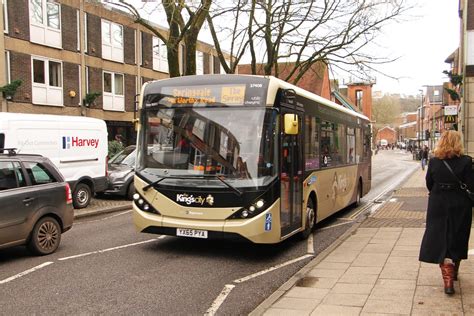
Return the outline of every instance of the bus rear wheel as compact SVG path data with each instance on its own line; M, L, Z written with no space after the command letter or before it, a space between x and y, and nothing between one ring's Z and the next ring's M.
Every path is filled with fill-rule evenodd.
M311 198L309 198L307 203L305 215L306 217L306 223L305 228L300 234L302 238L302 239L306 239L309 237L313 230L315 225L316 213L314 202Z

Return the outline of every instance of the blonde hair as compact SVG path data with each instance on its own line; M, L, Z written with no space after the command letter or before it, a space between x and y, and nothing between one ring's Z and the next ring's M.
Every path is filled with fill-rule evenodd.
M460 156L464 154L464 150L463 145L461 141L461 135L459 132L452 130L446 130L441 136L438 142L434 151L434 156L440 159L447 159Z

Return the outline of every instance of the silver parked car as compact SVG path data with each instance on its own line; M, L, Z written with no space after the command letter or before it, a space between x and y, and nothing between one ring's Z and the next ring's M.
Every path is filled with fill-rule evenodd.
M127 197L128 199L132 199L132 197L135 192L134 183L133 184L135 166L136 146L132 145L125 148L109 160L108 169L108 189L103 193L108 194L119 195Z
M26 244L33 253L40 255L46 255L54 252L59 246L62 234L71 228L73 223L73 211L71 189L60 173L48 158L38 155L16 154L14 150L8 150L8 154L3 154L4 149L0 149L0 248L3 248Z

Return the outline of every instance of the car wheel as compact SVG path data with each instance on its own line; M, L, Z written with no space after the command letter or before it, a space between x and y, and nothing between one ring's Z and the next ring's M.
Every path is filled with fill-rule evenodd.
M83 183L79 183L76 187L74 191L73 198L73 204L74 208L78 209L87 207L90 202L91 198L91 188L87 185Z
M304 230L300 233L302 239L307 239L310 235L314 229L316 216L316 212L313 200L309 198L307 203L305 215L306 215L306 226Z
M38 255L46 255L55 252L58 247L60 243L61 237L61 230L60 226L57 221L51 217L44 217L39 220L35 225L32 232L28 245L29 250L34 253Z
M128 187L127 192L127 196L126 194L127 199L132 200L133 200L133 195L134 195L136 191L135 190L134 184L135 183L131 182Z

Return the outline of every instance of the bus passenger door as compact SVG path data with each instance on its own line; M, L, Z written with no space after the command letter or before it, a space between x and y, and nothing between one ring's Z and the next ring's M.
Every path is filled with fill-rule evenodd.
M281 181L281 206L280 210L281 232L282 237L301 227L302 219L302 183L303 179L302 158L302 140L303 134L301 130L302 126L302 112L298 116L300 132L296 135L288 135L283 132L281 138L281 171L280 175ZM286 111L282 111L282 119ZM284 127L284 122L280 125Z

